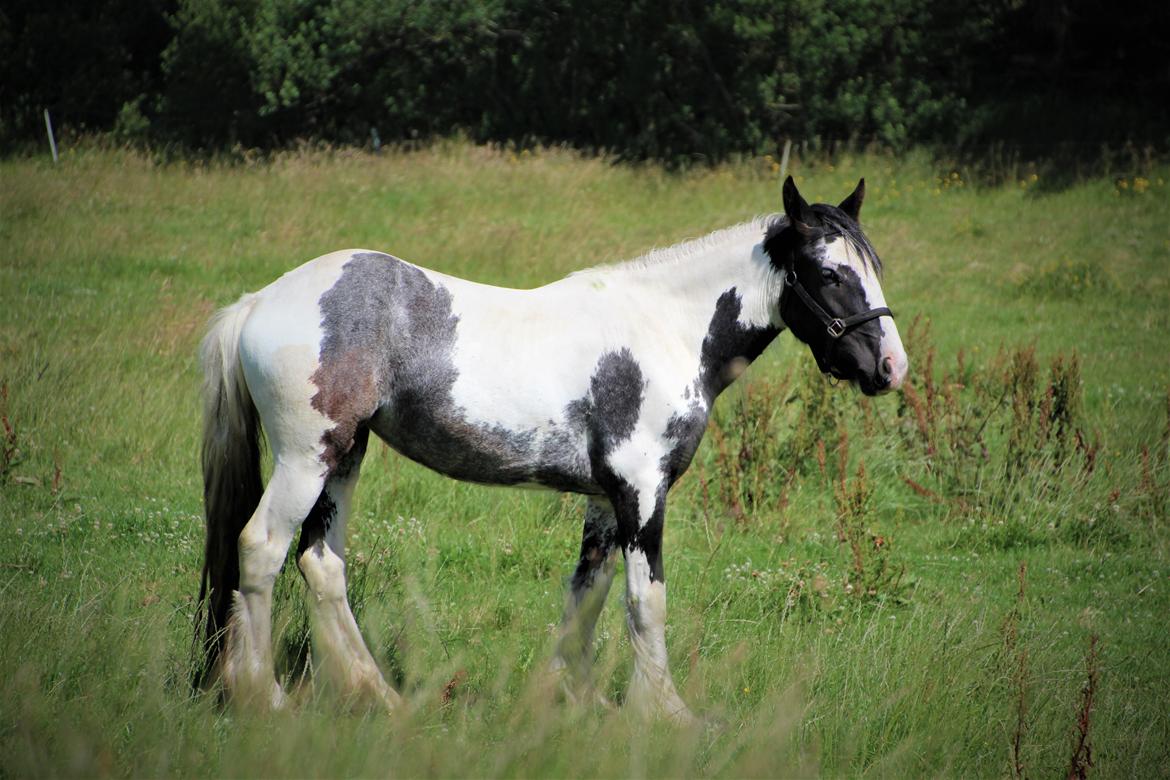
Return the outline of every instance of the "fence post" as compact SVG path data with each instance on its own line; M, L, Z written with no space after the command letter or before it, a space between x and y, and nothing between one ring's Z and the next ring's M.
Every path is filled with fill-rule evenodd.
M46 108L44 111L44 116L47 133L54 163L58 163L58 151L54 136L49 110Z

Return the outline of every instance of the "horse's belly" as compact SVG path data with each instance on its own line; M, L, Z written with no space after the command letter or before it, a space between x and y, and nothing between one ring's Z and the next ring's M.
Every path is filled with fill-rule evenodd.
M427 467L456 479L492 485L536 485L569 492L597 494L600 490L593 479L583 435L564 425L551 424L541 427L513 430L505 427L468 420L452 409L436 410L409 398L400 398L382 407L369 422L371 430L401 454Z

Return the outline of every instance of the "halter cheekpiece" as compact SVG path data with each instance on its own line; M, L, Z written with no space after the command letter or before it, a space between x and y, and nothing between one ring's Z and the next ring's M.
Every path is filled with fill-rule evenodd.
M785 285L793 289L810 310L825 325L828 335L834 340L838 339L855 327L882 316L894 316L891 310L886 307L875 308L843 318L831 316L821 305L819 305L799 280L792 269L786 269L784 279Z

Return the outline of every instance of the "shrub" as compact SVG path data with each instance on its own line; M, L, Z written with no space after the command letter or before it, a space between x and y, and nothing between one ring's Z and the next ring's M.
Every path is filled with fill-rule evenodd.
M1119 16L1095 1L1078 12L1025 3L838 0L721 0L709 3L501 0L475 4L394 0L95 0L87 3L14 1L0 19L0 138L29 140L43 132L41 109L49 107L62 128L112 130L124 106L139 100L155 140L219 150L236 145L270 148L303 139L352 144L370 139L372 130L391 143L461 132L479 141L558 144L683 164L771 150L784 139L875 142L901 150L914 143L938 143L967 157L1051 158L1062 164L1044 165L1045 183L1084 165L1084 151L1107 143L1165 144L1166 109L1146 99L1165 90L1167 77L1157 56L1166 21L1153 10Z

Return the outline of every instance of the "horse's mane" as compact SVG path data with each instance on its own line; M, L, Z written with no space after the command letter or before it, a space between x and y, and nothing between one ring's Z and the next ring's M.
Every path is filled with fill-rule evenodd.
M632 259L599 265L573 272L570 276L574 276L617 271L634 270L682 263L707 251L730 241L753 233L763 240L765 233L775 219L775 215L757 217L743 223L717 230L702 237L684 241L668 247L654 249Z
M789 219L783 213L764 216L758 216L748 221L712 232L702 237L688 240L666 247L653 249L632 259L599 265L573 272L570 276L576 276L617 271L638 270L653 267L679 264L725 243L755 233L765 245L789 226ZM811 206L829 236L842 235L850 242L865 265L878 276L882 271L881 260L858 223L835 206L819 203Z

